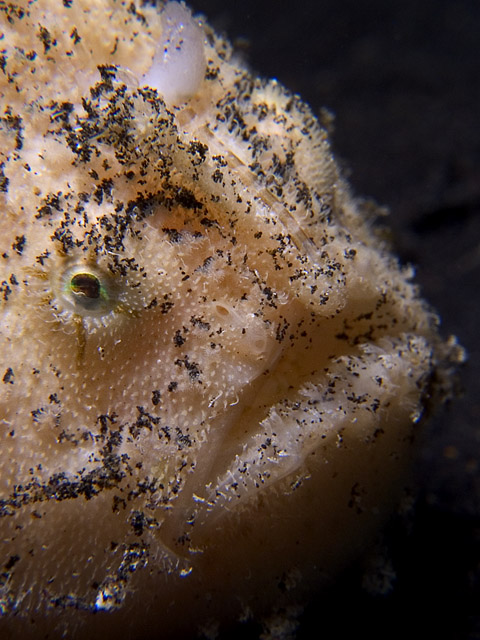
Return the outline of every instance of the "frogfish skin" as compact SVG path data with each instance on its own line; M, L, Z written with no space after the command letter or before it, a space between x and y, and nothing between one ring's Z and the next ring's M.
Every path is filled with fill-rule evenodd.
M180 2L152 5L114 0L18 0L0 5L0 566L0 635L4 638L73 638L214 637L215 631L239 619L264 619L304 602L363 551L391 512L402 486L425 406L438 403L449 390L449 372L461 355L455 343L439 337L437 317L419 296L410 269L399 266L364 202L353 196L332 155L327 134L305 103L275 82L256 78L233 56L230 44Z

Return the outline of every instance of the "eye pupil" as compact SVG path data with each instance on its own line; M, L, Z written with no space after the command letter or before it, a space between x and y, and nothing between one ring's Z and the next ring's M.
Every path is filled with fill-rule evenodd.
M100 298L101 292L101 284L99 280L95 275L86 273L77 273L71 278L70 285L71 289L74 294L78 294L90 299L96 299Z

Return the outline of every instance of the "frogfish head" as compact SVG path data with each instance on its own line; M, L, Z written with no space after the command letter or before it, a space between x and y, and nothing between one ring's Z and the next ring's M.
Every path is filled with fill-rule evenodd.
M0 590L0 622L13 637L37 637L45 630L60 635L69 629L92 639L124 628L133 638L153 624L176 637L201 625L300 601L358 553L389 513L403 479L422 408L454 351L438 337L435 318L362 211L336 167L326 134L305 104L275 83L257 79L231 59L229 45L178 3L168 3L163 13L146 6L140 13L109 0L56 4L43 0L5 18L5 65L1 80L0 357L0 522L4 582Z

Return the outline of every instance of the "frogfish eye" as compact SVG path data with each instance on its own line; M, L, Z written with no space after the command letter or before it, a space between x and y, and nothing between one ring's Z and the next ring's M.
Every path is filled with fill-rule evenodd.
M118 292L111 276L94 265L84 264L78 264L67 267L53 285L56 301L63 310L82 316L104 316L115 310L118 303Z
M99 298L102 298L106 293L100 281L94 273L76 273L71 279L69 284L70 290L78 304L88 309L98 304Z
M70 287L73 294L78 297L78 302L82 304L90 304L90 301L95 300L101 297L102 289L100 281L96 275L88 273L78 273L71 278Z

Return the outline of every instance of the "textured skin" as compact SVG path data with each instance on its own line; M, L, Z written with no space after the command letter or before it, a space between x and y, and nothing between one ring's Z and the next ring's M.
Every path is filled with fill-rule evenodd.
M330 153L327 136L305 104L274 83L256 79L230 59L230 46L205 26L207 71L198 93L185 104L167 107L156 92L141 86L162 29L158 11L110 1L60 3L44 1L3 7L0 144L0 265L1 271L0 382L0 515L2 580L0 628L10 637L39 637L43 631L93 638L121 632L135 638L153 625L165 636L299 601L353 557L385 518L401 482L424 403L434 392L443 393L455 347L440 342L434 319L374 228L371 209L351 197Z

